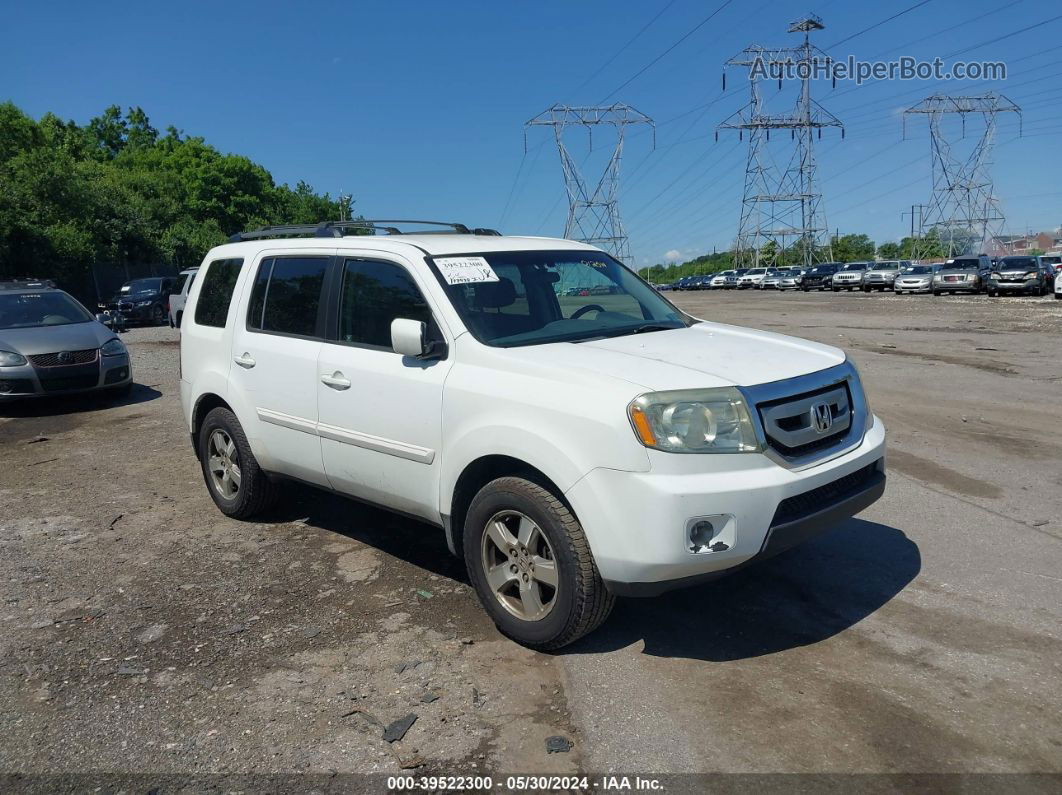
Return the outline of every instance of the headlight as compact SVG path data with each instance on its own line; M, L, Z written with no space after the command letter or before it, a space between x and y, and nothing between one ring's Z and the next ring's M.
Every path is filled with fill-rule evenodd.
M736 388L726 387L716 389L668 391L644 394L635 399L628 407L629 418L638 440L647 447L675 453L726 453L757 452L762 449L758 441L743 397Z
M126 347L122 341L116 338L113 338L104 344L101 348L101 352L106 356L116 356L125 354L127 351Z
M1035 279L1038 277L1038 273L1034 271L1033 272L1029 272L1024 275L1024 279L1028 280L1029 279Z
M134 304L138 307L146 307L151 305L152 301L148 300L146 301L141 301Z
M0 367L10 367L26 365L27 361L25 357L20 354L13 352L0 350Z
M1000 277L1000 274L997 272L991 272L988 276L992 279L997 279L997 281Z

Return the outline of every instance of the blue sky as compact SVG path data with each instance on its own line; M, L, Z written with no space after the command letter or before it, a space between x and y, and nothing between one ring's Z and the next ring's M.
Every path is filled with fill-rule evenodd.
M731 132L713 140L716 125L747 102L739 72L730 72L725 95L720 82L723 62L751 43L782 47L800 40L785 27L809 10L822 16L827 28L812 39L835 58L942 57L1031 26L1029 30L955 57L1009 62L1007 81L908 82L816 83L812 95L847 125L846 138L830 130L816 146L829 228L868 234L878 242L900 238L910 224L900 213L930 197L929 137L925 122L911 124L901 141L901 110L931 93L1000 91L1023 107L1025 135L1018 140L1016 119L1000 122L994 159L995 187L1014 233L1062 224L1059 146L1062 141L1062 66L1058 62L1062 21L1058 0L931 0L887 23L877 24L920 0L873 3L832 0L734 0L645 71L641 71L719 7L725 0L470 2L258 2L250 3L8 3L0 55L0 99L10 99L36 118L48 110L83 123L110 104L143 106L158 129L171 125L264 164L281 183L305 179L321 191L353 193L356 211L370 217L425 217L498 227L509 233L561 235L566 209L560 164L549 130L535 127L524 144L524 122L555 103L625 102L657 120L656 139L630 127L624 153L620 206L638 266L727 248L736 233L746 149ZM573 130L570 147L589 174L602 166L610 145L604 130L588 153L585 136ZM783 112L793 93L766 91L771 111Z

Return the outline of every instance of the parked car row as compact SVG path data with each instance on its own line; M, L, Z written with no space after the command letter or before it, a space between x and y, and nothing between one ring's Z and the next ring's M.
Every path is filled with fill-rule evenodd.
M936 295L966 293L986 293L992 297L1008 293L1043 295L1054 291L1057 298L1062 299L1058 274L1062 272L1062 255L1018 256L993 258L983 255L956 257L943 264L923 264L905 260L872 261L825 263L806 269L796 266L735 269L707 275L686 277L670 285L658 286L658 289L684 290L725 289L830 290L834 292L859 290L866 292L890 290L897 294L930 293Z

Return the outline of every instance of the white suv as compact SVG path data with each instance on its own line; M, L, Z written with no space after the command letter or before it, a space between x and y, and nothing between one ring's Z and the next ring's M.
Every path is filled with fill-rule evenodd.
M683 313L611 256L591 246L567 240L502 236L457 225L443 233L400 233L392 221L264 229L209 251L189 296L181 341L181 399L210 495L225 515L249 518L269 506L281 479L295 479L412 515L443 528L451 552L463 557L482 603L503 633L532 648L559 648L595 628L607 617L615 595L650 595L697 582L781 551L867 507L884 492L884 428L868 408L858 374L841 350L791 337L701 321ZM343 236L370 228L391 234Z

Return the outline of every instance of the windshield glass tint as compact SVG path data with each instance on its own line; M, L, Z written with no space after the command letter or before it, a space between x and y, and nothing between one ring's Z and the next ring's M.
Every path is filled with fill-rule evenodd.
M980 265L979 260L956 260L946 267L950 269L968 270L975 269L979 269Z
M892 262L883 262L881 263L877 263L874 267L875 270L898 270L898 263Z
M861 271L866 269L865 263L849 263L844 266L843 270L848 271Z
M903 274L927 274L932 273L933 269L931 266L914 266L905 270Z
M468 328L480 341L493 346L506 347L591 339L666 328L681 328L692 322L687 317L625 267L604 253L591 251L522 251L480 254L489 264L498 281L473 281L451 285L440 279L450 300Z
M1006 257L1001 260L998 267L1001 269L1032 269L1036 267L1035 261L1030 257Z
M11 295L0 294L0 329L7 329L62 325L92 321L93 317L75 300L64 293L23 293Z
M148 279L139 279L131 281L122 287L121 292L133 294L151 292L158 292L161 287L162 279L158 278L150 278Z

